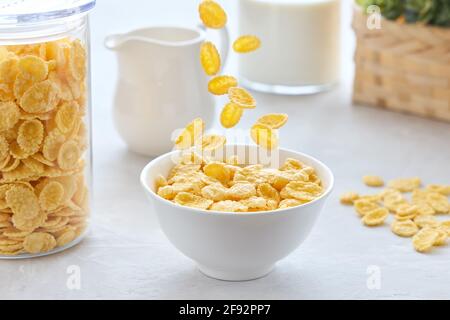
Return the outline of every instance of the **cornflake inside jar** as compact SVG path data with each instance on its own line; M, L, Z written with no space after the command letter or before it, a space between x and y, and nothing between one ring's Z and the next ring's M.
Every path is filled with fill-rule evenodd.
M65 39L44 43L8 46L0 46L0 128L0 256L15 256L23 254L36 254L45 253L69 244L84 234L89 213L88 194L84 172L85 164L83 160L87 147L87 125L85 121L87 96L86 89L87 63L87 51L79 39Z
M279 169L267 168L261 165L239 166L228 162L202 160L194 163L185 160L194 158L199 159L199 155L184 157L174 167L167 178L160 176L154 183L159 196L180 205L204 210L234 213L245 212L260 212L278 210L299 206L315 200L323 194L324 190L321 180L317 176L315 169L306 165L295 159L288 159ZM163 178L165 183L160 183Z

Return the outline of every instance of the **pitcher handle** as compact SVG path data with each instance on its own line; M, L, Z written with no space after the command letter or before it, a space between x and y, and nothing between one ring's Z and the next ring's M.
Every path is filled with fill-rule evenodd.
M229 52L230 44L230 37L229 30L227 26L225 26L225 27L219 30L220 42L220 48L222 60L222 70L224 69L228 61ZM199 28L206 32L208 29L203 25L199 25Z
M230 36L229 31L227 26L223 27L225 28L220 29L219 33L221 40L221 45L220 43L222 53L222 57L223 63L222 70L224 69L228 61L229 52L230 44Z

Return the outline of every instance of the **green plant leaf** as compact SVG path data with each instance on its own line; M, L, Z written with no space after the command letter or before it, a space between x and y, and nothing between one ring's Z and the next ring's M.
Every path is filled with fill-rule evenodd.
M422 23L426 24L446 27L450 27L450 0L355 0L358 5L362 7L365 12L367 12L367 8L372 5L375 5L379 7L383 16L388 19L395 20L403 15L408 23Z

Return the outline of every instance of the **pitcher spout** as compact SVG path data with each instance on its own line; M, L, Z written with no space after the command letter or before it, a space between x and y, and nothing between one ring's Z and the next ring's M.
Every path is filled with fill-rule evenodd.
M205 32L203 29L199 28L194 29L181 27L163 26L151 27L137 30L124 34L113 34L106 37L104 43L106 48L117 51L122 47L130 42L136 42L163 47L184 47L195 46L202 42L205 37Z
M105 47L110 50L115 51L119 49L128 41L127 36L122 34L112 34L114 35L110 35L105 38L104 43Z

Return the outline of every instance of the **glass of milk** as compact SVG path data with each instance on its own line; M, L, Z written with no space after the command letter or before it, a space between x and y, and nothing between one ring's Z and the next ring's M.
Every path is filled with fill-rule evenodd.
M257 35L262 41L262 48L252 53L239 55L239 71L241 83L248 88L258 91L281 94L312 94L327 90L339 81L340 75L340 0L239 0L239 35L250 34Z

